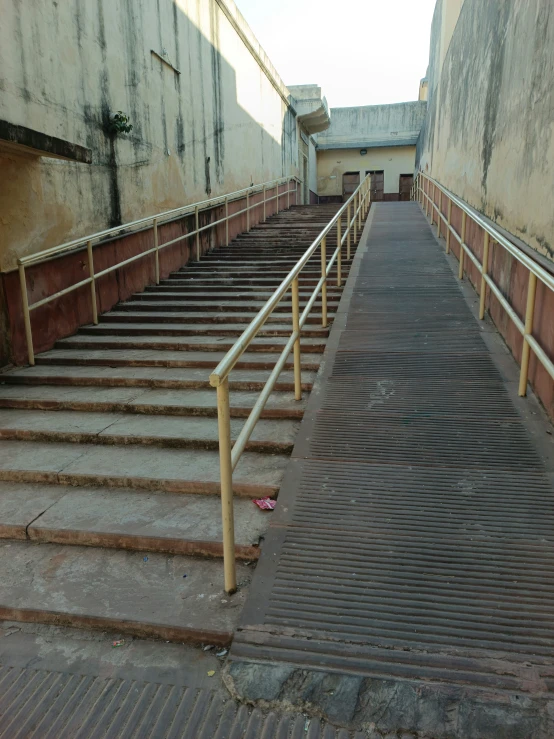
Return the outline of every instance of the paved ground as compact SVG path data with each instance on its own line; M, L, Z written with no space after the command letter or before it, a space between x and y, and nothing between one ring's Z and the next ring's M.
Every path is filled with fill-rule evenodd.
M536 739L554 736L554 475L552 429L534 398L517 398L517 367L490 322L475 319L476 297L471 287L462 285L416 203L374 204L336 317L320 374L313 389L282 486L279 501L231 650L227 682L239 697L266 705L284 701L319 712L338 724L355 728L374 723L382 732L410 730L435 739Z

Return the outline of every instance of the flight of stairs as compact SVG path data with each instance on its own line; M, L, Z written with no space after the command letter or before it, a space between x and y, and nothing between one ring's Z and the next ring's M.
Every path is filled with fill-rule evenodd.
M302 333L303 401L294 401L292 357L284 370L234 474L236 538L239 592L231 598L223 594L223 581L216 394L207 381L211 371L332 216L338 205L292 207L175 273L102 316L98 326L86 326L36 358L36 366L9 371L0 376L0 618L110 628L168 639L229 643L270 515L253 505L252 498L276 496L329 332L321 327L321 306L318 300ZM291 331L291 294L284 298L230 375L232 434L236 437ZM321 275L319 249L300 279L301 307ZM342 292L331 280L328 289L330 322ZM328 238L329 254L337 236L335 231ZM349 265L343 260L343 277Z

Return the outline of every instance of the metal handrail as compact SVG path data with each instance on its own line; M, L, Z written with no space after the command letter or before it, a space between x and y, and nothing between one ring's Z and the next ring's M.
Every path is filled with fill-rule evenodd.
M534 316L537 279L554 292L554 276L521 250L469 205L449 191L428 175L420 171L416 176L411 198L418 201L433 225L437 214L437 235L440 235L440 221L446 225L446 253L450 253L450 240L452 235L460 245L458 277L463 280L465 253L478 270L481 276L479 319L483 319L485 315L486 291L487 285L502 306L522 336L523 344L518 393L522 398L526 395L527 389L530 354L531 349L554 381L554 364L532 334ZM503 248L529 271L525 317L522 321L501 290L488 274L489 266L489 250L491 239ZM468 217L484 231L483 255L482 263L477 258L465 240ZM452 204L462 210L462 222L460 235L451 225ZM448 199L447 217L442 213L442 201L444 195ZM433 197L429 195L433 186ZM428 183L426 192L424 185ZM437 192L439 196L436 204Z
M266 221L266 205L276 199L276 212L279 213L280 199L286 196L288 209L290 205L290 195L298 191L298 177L290 176L266 182L207 200L201 201L140 219L120 226L104 230L18 259L18 264L29 365L35 365L30 312L85 285L90 285L93 323L98 325L98 316L96 296L96 280L114 271L152 254L155 259L155 280L158 285L160 281L159 256L160 250L191 237L196 236L196 261L200 260L200 233L225 223L225 243L229 244L229 220L246 213L247 231L250 231L250 212L254 209L263 207L263 221ZM26 280L26 267L39 264L59 257L86 245L89 277L29 305ZM140 253L117 263L95 274L93 248L104 243L109 236L128 235L149 224L152 225L154 246ZM158 230L160 225L191 214L195 215L195 229L187 233L160 244ZM199 213L220 205L225 205L225 216L204 226L199 225ZM246 207L229 215L228 204L246 197ZM263 192L263 197L260 202L250 203L251 196ZM276 189L276 194L267 198L267 191ZM287 189L283 192L279 192L279 186L287 184Z
M294 360L294 383L296 400L302 399L300 337L301 331L320 292L322 297L322 327L327 328L327 280L333 265L337 263L337 286L342 286L342 248L346 241L347 260L351 260L351 242L355 244L370 203L370 176L367 176L348 200L320 233L210 375L210 384L217 389L217 397L223 536L225 589L230 595L236 591L236 574L232 475L292 349ZM230 419L229 375L239 359L287 292L291 288L292 310L292 327L291 334L234 444L231 443ZM299 306L299 275L319 247L321 247L321 276L301 314ZM337 228L336 248L327 262L327 236L336 224ZM344 234L342 230L342 218L346 211L346 220Z

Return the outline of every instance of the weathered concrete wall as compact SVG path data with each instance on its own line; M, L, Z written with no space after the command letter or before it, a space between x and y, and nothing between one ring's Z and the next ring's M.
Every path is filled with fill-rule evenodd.
M425 101L411 102L383 105L351 107L331 109L331 125L326 131L317 135L317 149L329 149L342 148L415 145L425 117L427 105Z
M4 0L0 28L0 119L91 150L92 164L41 157L0 145L0 271L14 269L16 258L88 233L201 199L298 171L298 128L295 112L288 103L289 93L231 0L122 0L118 2L77 0L23 2ZM112 137L105 132L111 113L122 109L134 127L130 134Z
M399 193L399 174L410 174L414 172L415 156L415 146L393 146L395 147L368 148L365 155L360 155L360 149L343 149L317 150L318 195L327 197L332 196L342 196L343 176L344 172L360 172L360 182L365 176L367 171L384 170L384 193Z
M418 164L449 189L542 255L554 260L554 209L551 201L554 184L554 6L550 0L465 0L460 10L460 0L438 0L433 21L429 70L429 111L418 145Z

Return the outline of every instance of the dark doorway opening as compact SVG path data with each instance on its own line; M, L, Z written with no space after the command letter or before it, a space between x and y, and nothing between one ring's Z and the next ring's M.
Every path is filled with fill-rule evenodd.
M371 193L371 202L384 201L384 170L370 170L365 173L371 175L370 185Z

